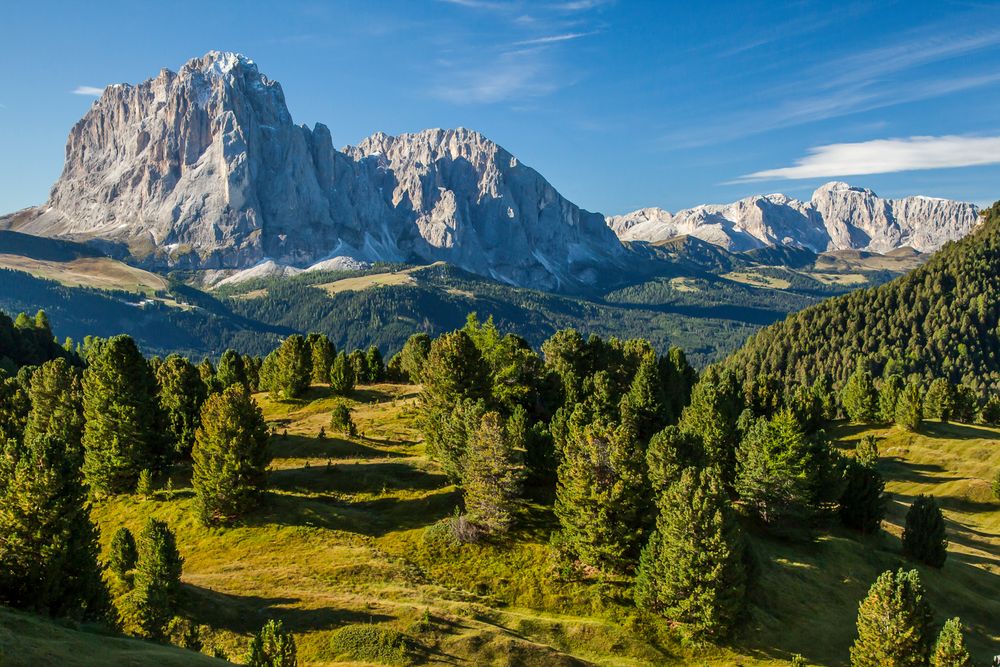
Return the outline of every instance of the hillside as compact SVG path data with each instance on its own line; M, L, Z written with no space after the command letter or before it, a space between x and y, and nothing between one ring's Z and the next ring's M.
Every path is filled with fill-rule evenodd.
M900 361L907 372L919 372L927 377L944 376L982 392L1000 390L1000 242L1000 203L984 212L984 221L972 235L944 247L922 266L880 287L860 290L810 307L754 335L726 364L747 375L772 373L786 380L810 382L822 372L829 372L838 386L854 368L859 359L871 357L877 369L888 360Z
M885 533L867 539L839 528L806 545L753 535L760 576L747 625L730 647L699 651L677 644L658 621L637 613L619 582L560 581L549 561L548 535L555 524L551 511L529 501L520 514L520 528L503 544L455 545L436 526L459 506L460 493L428 458L414 426L416 386L378 385L359 387L352 396L359 437L319 436L335 399L325 387L314 387L304 399L280 403L258 394L268 422L278 430L271 443L275 454L266 506L230 530L206 529L197 522L187 471L180 469L172 478L172 489L147 500L134 495L98 503L94 510L105 544L121 522L136 531L150 515L166 521L177 533L184 562L184 613L203 627L205 645L241 655L249 634L269 618L279 618L296 634L301 665L334 664L352 657L331 646L331 638L375 626L402 640L383 662L402 665L407 660L427 664L613 665L702 664L780 665L799 652L813 665L845 665L858 603L879 571L910 563L899 557L901 511L916 493L931 493L942 500L949 527L950 558L942 570L919 567L939 619L959 613L969 628L969 646L980 661L995 653L1000 602L992 596L1000 570L1000 505L990 497L985 480L1000 464L1000 429L928 423L924 435L843 425L832 430L840 449L848 450L868 431L883 438L881 468L893 498ZM80 664L95 664L107 654L88 635L66 636ZM20 635L16 645L27 661L44 662L46 648ZM377 664L371 643L352 644L359 664Z

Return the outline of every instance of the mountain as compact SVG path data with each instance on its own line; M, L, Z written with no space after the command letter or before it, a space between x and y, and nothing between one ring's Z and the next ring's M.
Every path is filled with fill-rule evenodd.
M804 202L780 194L756 195L725 205L704 205L674 213L656 208L646 208L620 216L609 217L606 222L621 240L655 242L681 235L690 235L734 251L743 251L774 245L795 245L817 252L832 250L858 249L884 253L906 246L921 252L933 252L948 241L960 239L975 227L979 219L977 207L967 203L915 195L902 199L882 199L871 190L854 187L842 182L831 182L822 186L814 192L810 201Z
M984 212L983 221L970 236L946 246L918 268L877 288L860 290L825 301L789 316L786 320L757 332L726 364L747 376L773 374L789 382L810 382L827 371L838 387L864 358L869 360L877 374L888 361L897 362L904 373L917 372L928 378L945 377L964 384L982 396L1000 391L1000 244L1000 202Z
M311 129L293 124L280 84L265 77L251 60L237 54L214 52L187 62L177 73L167 70L139 85L110 85L70 132L63 171L44 205L0 218L0 227L43 236L99 241L151 268L245 269L269 260L299 268L340 256L369 261L443 261L512 284L560 290L596 282L600 272L626 256L601 215L583 211L560 195L540 174L482 135L468 130L433 130L395 137L379 133L342 152L334 149L329 129L319 123Z

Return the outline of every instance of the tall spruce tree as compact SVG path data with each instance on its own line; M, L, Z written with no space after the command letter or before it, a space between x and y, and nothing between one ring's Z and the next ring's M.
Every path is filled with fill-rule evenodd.
M14 455L0 487L0 602L58 616L93 618L103 614L106 596L98 560L98 532L91 519L81 472L83 460L81 392L77 374L63 358L45 363L33 374L29 392L33 407L25 425L23 446L7 452Z
M156 378L159 389L159 402L164 415L175 455L181 458L189 458L197 429L200 424L200 410L207 396L207 389L198 370L186 359L178 355L169 355L156 371Z
M207 524L222 524L231 522L253 507L258 501L266 482L266 469L270 460L267 429L260 409L242 386L235 385L209 398L204 405L193 451L194 464L192 480L202 521Z
M421 382L422 369L430 351L431 339L426 333L417 333L408 338L400 353L400 368L410 382L416 384Z
M382 381L385 375L385 367L382 355L378 348L372 344L365 353L366 379L367 383L374 383Z
M747 577L744 538L729 505L718 471L713 468L699 470L688 467L660 498L656 528L642 552L634 589L637 606L663 616L680 626L686 634L696 639L716 639L728 636L746 605Z
M867 465L856 457L846 462L844 469L845 483L838 505L838 511L842 522L847 526L865 533L874 533L878 531L885 515L886 501L884 494L885 481L874 465Z
M734 376L727 372L720 372L713 367L709 367L692 391L690 404L683 410L679 424L682 431L695 435L701 439L708 464L718 467L726 486L731 488L736 476L736 451L739 441L739 433L736 426L741 410Z
M182 559L177 549L175 536L166 523L150 518L138 538L138 555L134 577L134 588L128 596L124 613L126 624L139 635L160 640L164 637L169 623L177 611L181 589Z
M854 372L850 375L841 392L841 402L848 417L853 423L868 423L875 420L878 410L878 397L872 376L865 362L859 362Z
M935 646L932 663L933 667L973 667L973 662L964 642L961 619L955 616L945 622L938 636Z
M917 571L900 569L896 572L886 571L879 576L860 605L857 620L858 635L850 652L852 667L928 667L933 640L932 629L932 614Z
M901 393L896 406L895 424L910 432L919 430L923 417L923 394L918 380L912 378L906 385Z
M701 444L696 436L685 433L675 426L668 426L652 437L647 448L646 459L649 480L654 493L658 496L663 493L674 483L679 480L682 472L689 467L702 465L704 457Z
M249 382L243 357L237 351L228 348L221 356L215 378L221 391L235 384L239 384L249 389Z
M334 345L325 334L310 333L307 339L310 349L311 373L311 383L317 384L329 383L331 367L336 357L336 350Z
M894 373L885 376L880 385L878 391L878 421L885 423L893 423L895 420L897 407L901 395L905 386L905 383L901 375Z
M472 522L487 533L493 535L506 533L513 523L516 506L520 494L523 471L520 452L514 449L513 439L501 415L496 411L483 414L478 427L468 442L462 473L462 484L466 510Z
M347 395L353 389L355 382L354 372L348 360L347 356L344 352L340 352L335 358L330 370L329 381L331 389L335 394L342 396Z
M162 465L164 439L156 427L162 423L156 398L156 384L148 365L131 338L123 335L94 344L88 356L88 366L83 375L83 409L85 420L83 443L85 454L83 469L86 481L92 491L99 494L115 494L133 492L141 470Z
M557 541L564 556L607 572L628 572L636 565L644 538L645 513L649 508L649 500L644 491L646 486L644 452L637 439L634 425L626 421L615 426L603 419L586 425L582 420L570 418L569 435L563 449L563 460L559 467L555 505L554 509L561 526Z
M637 435L640 441L646 443L672 420L670 409L661 376L661 369L653 352L644 354L633 379L628 394L628 405L634 410Z
M947 553L946 527L940 507L935 498L925 495L920 495L915 498L906 515L902 541L903 553L913 559L939 569L946 562Z
M261 375L264 387L274 398L292 399L301 396L309 387L311 376L311 368L310 349L301 335L296 334L288 337L265 360Z
M924 402L926 417L939 420L946 423L951 419L955 408L955 388L947 378L936 378L930 385L926 394Z

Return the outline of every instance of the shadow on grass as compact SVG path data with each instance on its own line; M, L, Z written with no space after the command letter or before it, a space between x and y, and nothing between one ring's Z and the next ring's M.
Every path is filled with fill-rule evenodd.
M408 464L391 462L387 456L385 462L342 463L276 470L269 475L269 483L273 488L300 493L379 493L392 490L425 491L448 487L448 480L444 474L426 471Z
M996 432L978 426L951 422L947 423L932 421L924 421L918 433L937 438L957 439L961 440L980 439L1000 440Z
M948 476L939 474L948 471L943 466L936 464L925 464L911 463L898 456L888 456L882 458L878 466L881 472L885 473L886 479L925 484L939 484L952 481L956 481L963 478L955 476Z
M270 597L224 593L206 588L184 584L185 606L194 622L243 634L256 632L270 619L282 620L285 628L293 632L306 632L320 630L331 630L347 624L377 622L393 620L391 616L330 607L307 609L293 606L302 601L293 597Z
M351 502L325 497L305 497L270 492L267 496L261 509L242 520L239 525L252 526L272 525L309 527L348 532L374 537L380 537L392 532L423 527L432 524L453 513L455 507L460 501L460 493L454 489L445 489L417 498L408 499L389 497L359 502Z
M368 445L334 436L328 436L323 439L298 435L290 435L273 437L270 442L271 451L274 458L370 458L402 457L406 455L375 448Z

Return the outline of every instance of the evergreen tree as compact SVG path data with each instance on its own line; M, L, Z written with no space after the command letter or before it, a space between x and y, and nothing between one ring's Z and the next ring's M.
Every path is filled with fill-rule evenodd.
M159 403L164 414L175 454L182 458L189 458L197 429L200 424L200 412L207 395L207 389L198 370L186 359L178 355L169 355L156 372L156 378L159 389Z
M415 384L421 382L422 369L430 351L431 343L430 337L424 333L417 333L408 338L400 353L400 368L410 382Z
M808 527L817 508L817 494L822 483L824 459L817 450L823 445L807 437L791 411L784 410L771 419L759 418L742 439L737 455L739 467L734 489L762 523L773 531L784 534L792 534Z
M341 351L336 357L331 367L329 379L330 386L333 393L343 396L351 392L355 383L355 379L353 371L346 354Z
M197 496L201 520L207 524L229 523L255 506L266 483L266 468L270 461L267 429L260 409L241 385L234 385L220 394L213 395L206 402L201 415L202 426L197 433L193 454L194 461L192 482Z
M260 392L260 373L262 361L259 357L247 354L242 357L244 366L246 373L248 390L252 393Z
M946 423L950 420L955 408L955 389L946 378L937 378L931 383L924 400L924 411L926 417L939 420Z
M662 430L672 419L660 374L660 367L654 354L651 352L643 356L630 387L628 395L629 399L628 404L634 411L638 438L642 442L648 442L652 436Z
M365 384L369 382L368 375L368 367L367 358L364 351L360 349L354 349L348 356L348 361L357 384Z
M382 355L378 348L374 345L369 347L365 355L366 366L366 381L369 383L375 383L384 380L385 368Z
M171 618L175 615L179 600L181 587L182 560L177 549L175 536L166 523L150 518L138 539L138 555L134 577L134 587L129 596L125 615L139 635L156 639L163 638Z
M1000 425L1000 396L990 396L987 400L982 409L980 415L982 423L995 426Z
M681 474L686 468L694 466L700 467L703 459L701 444L696 437L685 433L675 426L669 426L652 437L647 448L646 459L649 481L654 492L657 497L663 493L674 483L680 479Z
M274 398L292 399L301 396L309 387L311 372L310 350L302 336L295 334L285 339L279 347L268 356L262 369L262 381L265 387Z
M944 623L936 641L932 663L933 667L973 667L973 662L964 642L961 619L955 616Z
M656 528L642 552L633 595L638 606L661 615L681 625L686 634L696 639L717 639L729 635L745 606L747 585L744 538L730 508L718 471L712 467L698 471L688 467L660 499Z
M913 559L937 568L942 567L947 557L946 527L942 513L936 500L931 496L919 495L912 503L907 513L902 538L903 553Z
M219 390L219 386L216 380L216 370L210 359L206 357L200 363L197 368L202 381L205 386L208 393L214 393Z
M841 402L848 417L853 423L868 423L874 421L876 416L878 397L871 374L866 364L859 362L854 372L848 379L841 393Z
M736 393L735 379L730 373L721 373L713 367L709 367L692 391L690 404L683 411L679 425L682 431L701 438L707 463L719 467L725 486L730 487L735 479L736 471L736 451L739 441L739 435L736 425L741 409Z
M879 388L878 397L878 421L885 423L894 423L896 416L896 412L899 401L905 385L903 378L897 374L890 374L884 378Z
M462 483L466 510L473 523L488 534L501 534L509 531L514 519L514 512L521 488L522 469L520 452L514 449L511 435L500 414L494 411L483 415L478 428L469 440L462 473Z
M855 453L854 460L862 465L873 468L877 466L880 456L877 440L874 435L865 435L860 440L856 448Z
M137 547L133 534L127 527L122 526L115 533L111 541L108 567L121 581L126 582L131 581L131 572L136 568L138 556Z
M223 390L235 384L239 384L248 389L249 389L249 383L243 357L233 349L227 349L221 356L215 378L219 390Z
M923 418L923 400L921 388L916 380L910 380L900 395L896 408L895 423L899 426L910 431L918 431Z
M282 622L272 619L257 633L252 638L244 661L248 667L297 667L297 653L295 640L292 634L284 630Z
M343 401L338 401L333 408L331 416L331 428L340 433L353 437L356 435L356 428L351 415L351 408Z
M75 372L63 358L44 363L32 376L29 392L33 407L24 430L23 446L5 451L3 479L0 488L0 602L57 616L96 617L103 612L106 595L98 562L98 532L91 519L81 472L83 454L81 442L83 429L79 380Z
M336 351L335 347L328 337L323 334L312 333L306 338L310 348L311 372L311 383L317 384L329 383L331 367L336 357Z
M105 494L125 493L134 490L140 471L151 464L160 465L163 439L155 427L163 421L158 417L159 408L155 393L155 381L146 362L130 336L117 336L95 345L88 356L88 365L83 377L83 408L85 420L83 443L85 454L83 470L88 485L93 492Z
M559 467L554 511L560 522L561 530L556 539L564 556L577 559L585 565L612 572L626 572L636 564L644 536L643 526L649 501L643 492L646 484L643 472L645 465L643 449L638 444L634 425L626 421L614 427L603 420L584 425L579 419L571 419L569 433L563 451L563 460Z
M857 620L858 636L850 652L852 667L927 667L931 655L932 631L932 614L928 603L924 598L925 594L917 570L905 571L901 569L896 572L886 571L879 576L860 605Z
M885 481L873 465L865 465L857 456L847 462L844 469L845 483L838 505L838 509L841 520L845 525L865 533L877 532L885 515L886 502L884 494Z

